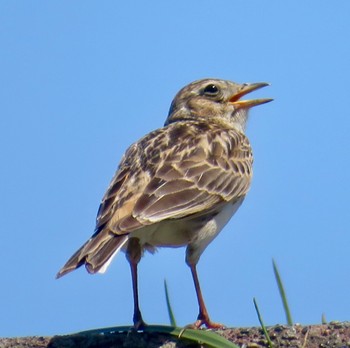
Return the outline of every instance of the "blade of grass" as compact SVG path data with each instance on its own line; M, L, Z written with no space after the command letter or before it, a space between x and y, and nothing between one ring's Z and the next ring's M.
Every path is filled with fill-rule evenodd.
M168 333L178 338L181 333L181 338L185 338L189 340L195 341L201 344L204 344L210 347L215 348L239 348L238 346L229 341L223 337L212 331L203 330L199 329L196 330L192 329L174 328L166 326L157 325L147 326L145 330L146 331L161 332Z
M322 324L327 324L327 322L326 318L325 313L322 313L322 315L321 320Z
M269 347L272 348L273 348L273 344L267 331L266 327L264 323L258 307L257 302L255 298L253 298L253 304L254 302L255 309L257 313L258 319L262 328L264 335L267 341Z
M284 309L287 322L288 325L293 325L293 322L291 314L286 295L284 287L276 264L274 259L272 260L275 279L276 279L279 291L282 301Z
M239 348L238 346L212 331L187 329L180 328L162 325L147 325L143 331L147 332L160 333L164 333L169 334L179 339L181 333L181 337L207 346L213 348ZM124 332L128 332L132 330L132 326L122 326L118 327L112 327L97 329L89 330L77 333L75 334L81 335L85 335L98 334L105 335ZM141 330L138 334L142 334Z
M170 323L172 327L177 327L175 317L172 309L169 297L168 288L166 280L164 278L164 286L166 301L167 307Z

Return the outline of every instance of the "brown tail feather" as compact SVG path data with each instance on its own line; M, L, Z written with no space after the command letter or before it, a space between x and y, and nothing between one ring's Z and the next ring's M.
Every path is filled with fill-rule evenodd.
M56 275L56 279L57 279L74 270L78 268L84 264L85 262L85 260L80 258L81 252L81 251L85 246L87 243L86 244L82 246L79 250L77 250L67 262L60 270Z
M81 248L77 250L57 274L55 278L59 278L85 264L85 266L89 273L95 273L101 270L105 270L113 257L120 249L129 237L126 235L117 235L107 230L102 230L92 236Z

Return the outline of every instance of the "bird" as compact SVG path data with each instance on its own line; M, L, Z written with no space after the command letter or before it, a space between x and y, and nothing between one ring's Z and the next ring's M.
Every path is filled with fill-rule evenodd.
M240 99L245 95L270 84L264 82L254 83L239 83L213 78L205 78L191 83L180 90L172 101L164 126L149 133L130 146L126 151L113 178L99 206L94 234L71 257L56 275L57 279L83 265L89 273L104 273L114 257L120 251L125 252L127 260L130 264L134 302L133 325L134 330L143 330L147 325L142 316L139 303L137 266L145 251L153 252L160 247L186 247L185 261L191 272L198 301L199 313L192 327L223 328L222 324L214 322L210 319L202 294L196 267L202 253L235 213L242 203L250 187L252 176L253 155L251 145L245 133L249 108L273 101L269 98L245 100Z

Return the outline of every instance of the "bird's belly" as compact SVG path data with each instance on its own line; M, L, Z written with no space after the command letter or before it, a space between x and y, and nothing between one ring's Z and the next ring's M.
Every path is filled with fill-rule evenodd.
M188 244L190 240L190 232L188 221L178 220L170 221L172 220L168 220L157 224L135 231L131 233L130 237L134 237L139 239L142 246L157 247L179 247L184 246Z
M205 214L195 217L192 219L187 218L185 219L167 220L132 232L129 237L134 237L139 239L140 245L150 250L157 247L180 247L190 244L201 253L209 243L210 243L226 224L242 203L243 197L237 201L228 203L222 206L217 212Z

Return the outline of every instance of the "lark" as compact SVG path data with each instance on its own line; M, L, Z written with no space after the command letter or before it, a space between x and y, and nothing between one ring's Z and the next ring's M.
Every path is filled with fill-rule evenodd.
M242 203L251 185L253 158L251 146L245 132L249 108L272 101L272 99L240 100L247 94L268 85L267 83L240 84L218 79L202 79L189 84L178 92L171 105L168 116L163 127L149 133L128 148L103 198L98 211L95 232L92 236L67 262L57 274L58 278L84 265L89 273L105 272L113 258L119 251L124 251L131 268L134 304L133 322L135 330L141 330L146 326L141 313L139 304L137 266L145 250L153 252L159 247L186 247L186 262L191 271L199 305L199 314L192 327L199 328L204 325L208 328L219 328L224 326L211 321L204 302L198 278L196 267L202 253L235 213Z

